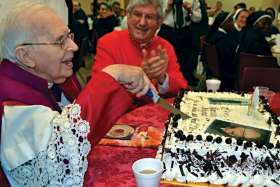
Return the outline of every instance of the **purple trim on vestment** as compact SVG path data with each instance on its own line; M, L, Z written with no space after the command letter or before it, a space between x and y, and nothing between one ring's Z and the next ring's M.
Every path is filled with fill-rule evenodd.
M56 101L52 93L48 88L48 81L32 74L18 66L18 65L7 60L3 60L0 66L0 80L1 84L0 91L0 102L7 101L17 101L29 105L40 105L47 106L57 111L62 111L56 102Z

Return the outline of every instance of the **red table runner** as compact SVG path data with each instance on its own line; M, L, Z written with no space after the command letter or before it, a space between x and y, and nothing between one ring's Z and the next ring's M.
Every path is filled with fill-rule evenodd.
M130 146L128 147L152 147L156 148L161 142L164 132L164 125L168 117L168 112L160 106L153 103L151 103L144 106L135 109L120 118L116 123L118 128L115 129L115 131L120 131L121 136L122 131L126 130L130 131L132 128L133 132L129 137L129 133L123 135L125 136L128 134L128 137L124 140L120 138L115 139L109 138L103 138L100 142L100 144L105 145ZM171 104L173 99L168 100ZM116 133L118 136L117 132Z

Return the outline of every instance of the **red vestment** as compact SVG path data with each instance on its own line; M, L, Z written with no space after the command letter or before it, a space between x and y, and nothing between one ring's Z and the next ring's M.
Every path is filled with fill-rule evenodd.
M128 30L124 30L120 31L115 31L108 34L98 40L96 57L95 58L93 68L93 74L101 70L105 67L112 64L124 64L137 66L141 66L143 60L142 53L140 46L135 43L129 36ZM173 48L168 42L159 36L155 36L149 45L145 47L149 54L151 50L156 50L159 45L166 49L168 57L168 65L167 72L169 79L168 89L165 95L175 95L180 89L188 87L187 82L184 78L180 70L179 64L177 62L177 58Z

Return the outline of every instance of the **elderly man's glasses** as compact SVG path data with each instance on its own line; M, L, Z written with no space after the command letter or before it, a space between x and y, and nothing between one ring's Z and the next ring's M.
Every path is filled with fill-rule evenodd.
M74 34L72 33L68 33L68 34L62 37L62 38L55 42L47 42L31 43L24 43L17 45L17 47L21 46L34 45L58 45L62 48L60 49L66 50L68 48L67 43L67 39L72 39L70 40L74 41Z

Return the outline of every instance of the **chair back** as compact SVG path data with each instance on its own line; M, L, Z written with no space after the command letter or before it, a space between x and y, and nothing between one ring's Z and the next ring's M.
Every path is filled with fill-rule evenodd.
M239 81L238 82L239 88L241 84L241 80L243 79L244 72L244 68L247 67L265 67L276 68L278 67L276 58L272 56L268 56L258 55L246 53L240 52L239 57L239 62L237 62L238 64L237 76Z
M280 77L280 68L259 67L245 67L243 71L243 74L240 86L240 90L243 91L249 91L253 90L253 87L256 86L263 86L267 87L271 90L278 92L280 91L280 81L279 83Z
M203 46L205 57L206 67L208 75L210 74L210 75L215 77L217 78L221 78L220 68L219 64L217 51L216 46L205 42Z

